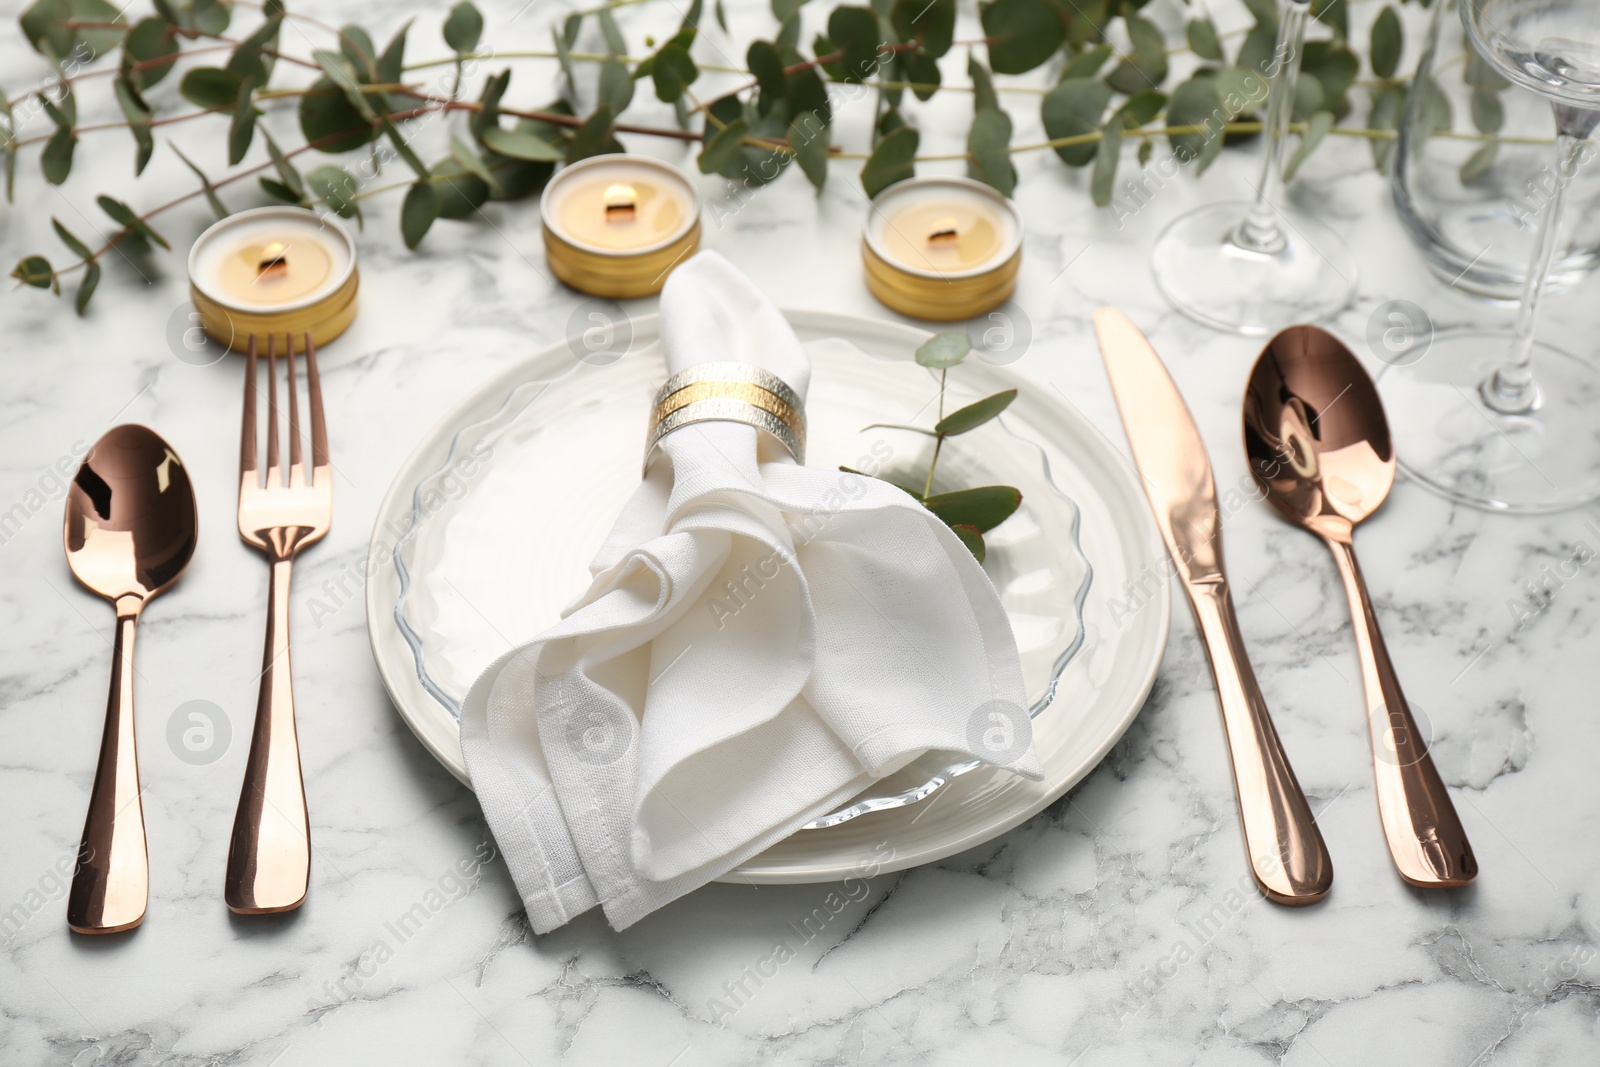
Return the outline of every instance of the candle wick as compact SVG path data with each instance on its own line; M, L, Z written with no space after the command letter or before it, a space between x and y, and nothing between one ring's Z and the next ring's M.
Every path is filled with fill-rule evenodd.
M286 274L288 268L287 247L280 242L273 242L263 247L258 263L257 278L278 277Z
M608 222L630 222L636 219L637 192L632 186L624 184L613 184L606 189L603 197L605 217Z
M935 223L929 235L928 240L929 245L934 248L942 248L954 246L957 242L959 237L958 225L954 219L942 219Z

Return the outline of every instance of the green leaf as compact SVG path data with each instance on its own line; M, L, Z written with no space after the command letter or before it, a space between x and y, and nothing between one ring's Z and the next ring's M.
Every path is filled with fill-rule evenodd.
M11 273L12 277L17 279L22 284L38 288L51 288L56 284L52 266L46 258L34 255L26 257L20 261Z
M42 93L37 97L47 114L59 129L69 129L75 126L77 112L75 95L68 86L63 92L59 103L51 100L49 96Z
M1112 94L1110 88L1100 81L1090 78L1074 78L1063 81L1045 96L1041 108L1041 118L1047 137L1053 141L1068 138L1081 137L1096 133ZM1081 167L1093 162L1098 148L1098 140L1092 140L1081 143L1056 146L1054 151L1068 166Z
M1117 168L1119 164L1123 130L1121 123L1111 123L1104 129L1097 151L1091 179L1091 195L1096 206L1105 207L1110 203Z
M77 142L76 136L70 128L59 128L51 137L45 146L41 155L41 168L44 178L50 185L61 185L70 174L75 146Z
M708 139L698 159L698 169L707 175L721 173L735 161L742 146L743 138L749 134L749 125L745 120L739 119L726 124Z
M312 56L332 84L340 89L353 110L361 117L370 122L377 121L377 115L349 61L342 54L324 50L314 50Z
M1347 0L1311 0L1309 12L1311 19L1329 28L1337 39L1342 40L1348 38L1348 7Z
M1008 486L986 486L933 495L922 502L925 506L949 526L969 525L984 533L996 527L1020 507L1022 496L1019 490Z
M949 51L953 41L956 18L956 0L894 0L890 16L891 24L902 41L919 43L922 53L935 58L941 57Z
M358 74L368 80L375 79L377 74L375 58L376 52L370 37L361 27L351 24L347 24L339 30L339 45L340 53Z
M130 234L146 238L166 249L170 249L168 242L142 219L126 204L106 195L99 195L95 201L107 215L117 222Z
M1494 163L1499 147L1499 141L1489 141L1479 146L1460 167L1459 174L1460 181L1464 184L1470 184L1483 176Z
M876 73L879 66L878 47L880 43L878 16L868 7L840 6L832 12L828 21L828 38L843 57L829 68L836 67L841 80L850 83L862 83Z
M408 19L393 36L376 62L377 79L380 84L396 84L402 80L404 71L404 57L408 32L413 21Z
M359 205L356 199L357 184L354 178L342 168L332 165L322 165L309 172L305 177L307 186L311 192L341 218L352 218L360 215Z
M1196 161L1207 162L1220 151L1222 144L1222 129L1216 118L1224 110L1224 103L1216 81L1209 78L1193 78L1176 87L1167 106L1166 122L1169 127L1203 127L1193 132L1169 134L1169 143L1179 163L1185 165Z
M1207 15L1188 20L1185 30L1187 43L1196 56L1204 60L1220 63L1223 59L1223 50L1214 23Z
M567 18L565 25L566 33L552 28L552 38L564 79L566 99L575 102L577 98L577 80L571 53L571 44L577 33L577 27L581 25L582 16L577 13Z
M999 100L991 72L978 60L975 54L969 54L967 67L967 71L973 85L974 101L975 109L999 108Z
M1349 49L1340 43L1327 41L1311 41L1306 43L1303 53L1303 72L1316 79L1321 86L1323 95L1323 107L1341 118L1351 108L1346 94L1359 72L1359 60Z
M58 219L52 217L51 221L55 232L64 244L82 260L88 260L92 258L92 252L85 244L63 226Z
M482 138L490 130L498 126L499 104L509 84L511 73L509 67L498 74L487 78L480 99L481 108L470 117L469 126L475 136Z
M120 75L114 83L114 94L127 121L129 130L137 145L137 152L135 164L135 176L140 175L152 156L154 145L151 113L131 82Z
M941 73L937 60L924 52L911 52L898 55L896 60L904 76L904 80L914 85L913 92L919 100L927 100L932 97L941 83Z
M1388 86L1376 94L1369 114L1368 125L1373 130L1397 131L1404 108L1406 91L1398 86ZM1396 148L1396 140L1375 138L1369 141L1375 167L1382 173L1387 173Z
M99 283L102 272L99 263L95 260L90 260L85 264L84 273L74 299L75 312L80 316L84 315L89 302Z
M1279 17L1278 0L1243 0L1245 6L1250 12L1258 25L1276 33Z
M263 127L263 138L267 146L270 158L279 176L281 185L293 194L289 199L296 201L303 199L305 195L305 189L303 178Z
M218 219L225 218L229 213L226 207L221 201L212 184L202 170L195 164L174 144L172 148L182 161L187 165L200 181L205 198Z
M1329 111L1318 111L1310 117L1307 123L1307 130L1301 135L1299 143L1294 153L1288 159L1283 169L1283 181L1287 183L1292 179L1302 163L1306 160L1326 136L1334 122L1334 116Z
M1276 21L1271 24L1257 23L1247 34L1234 60L1234 65L1258 74L1277 68L1274 60L1276 49Z
M934 428L937 433L947 436L961 435L979 427L997 417L1017 398L1018 391L1014 388L987 397L958 409L937 422Z
M1374 21L1371 27L1369 61L1374 74L1381 78L1391 78L1397 70L1403 49L1403 29L1396 9L1391 5L1386 5Z
M749 46L746 56L746 65L756 82L758 90L758 112L763 115L771 111L772 107L784 99L787 89L787 78L785 74L785 65L775 45L764 40L756 40Z
M258 181L261 188L270 196L278 200L293 204L298 204L302 201L303 197L281 182L270 178L260 177Z
M246 81L241 84L238 99L235 104L231 121L228 140L228 157L229 165L237 165L244 157L253 141L257 112L252 105L253 83Z
M435 164L432 169L433 185L437 199L439 217L456 220L468 218L475 214L489 198L490 190L486 183L467 172L454 160L448 157Z
M626 42L610 8L603 8L597 12L597 16L609 56L625 56L628 50Z
M602 104L590 116L579 129L568 146L566 159L569 164L593 156L621 150L613 135L614 117L610 108Z
M1009 147L1012 134L1012 121L1005 111L995 108L987 108L976 112L968 137L968 176L990 186L1009 198L1015 189L1017 175L1010 158Z
M795 16L807 0L771 0L771 10L775 18L780 24L788 21L791 17Z
M74 32L69 25L71 10L66 0L38 0L21 14L19 22L25 36L35 50L53 59L63 59L71 52L74 41Z
M453 135L450 140L451 157L466 170L486 183L492 195L498 183L480 156L468 145ZM425 168L421 177L427 177L427 172Z
M1504 109L1499 93L1475 87L1470 96L1471 117L1475 127L1481 134L1496 134L1504 123Z
M1065 35L1061 19L1054 5L1033 0L995 0L980 9L981 21L988 44L990 66L996 73L1007 74L1025 73L1043 64L1061 47Z
M1138 129L1156 117L1168 103L1168 96L1157 90L1145 90L1131 95L1118 110L1117 114L1127 130Z
M1130 9L1124 9L1124 19L1133 50L1105 79L1113 89L1130 95L1146 90L1159 88L1167 78L1168 70L1164 36L1154 23Z
M236 46L225 68L239 75L242 80L255 82L259 86L263 86L268 82L274 61L273 57L265 53L267 49L275 50L282 19L282 13L270 13L253 32Z
M378 126L354 107L343 90L325 76L317 79L301 98L298 113L299 122L303 136L310 143L326 141L318 146L321 152L333 154L350 151L368 144L378 136Z
M137 22L126 36L123 43L123 67L141 91L153 86L173 70L181 47L163 19L148 17ZM134 65L152 61L152 66L138 70L131 70ZM172 62L155 62L170 57Z
M673 102L681 98L684 90L698 78L699 70L690 55L687 45L674 40L667 43L656 53L650 73L657 98L665 102Z
M120 7L104 0L69 0L69 9L73 19L80 23L75 35L74 47L78 54L78 58L97 58L108 54L120 44L124 38L127 24ZM108 25L91 26L87 23L103 23Z
M985 561L986 555L986 548L981 531L977 526L964 523L949 524L949 526L979 564Z
M918 132L912 127L903 127L888 134L880 140L861 171L861 179L868 198L874 197L885 188L899 181L915 176L914 159L920 140Z
M598 100L611 108L613 114L619 114L627 108L633 98L633 81L626 66L613 55L601 63L598 82Z
M1093 78L1114 54L1114 49L1109 44L1101 44L1083 51L1070 59L1064 67L1060 80L1084 79Z
M829 131L827 126L810 113L804 113L789 124L787 136L790 146L794 151L795 160L807 178L819 193L825 185L828 174L829 148Z
M477 46L483 30L483 17L472 3L463 0L450 10L443 27L443 34L446 44L458 54L471 53Z
M187 71L180 82L179 92L184 99L202 109L222 109L231 108L239 97L242 80L237 73L223 68L209 67L196 67Z
M560 162L566 158L565 144L553 144L529 130L520 128L507 130L495 127L483 132L483 143L494 151L514 159L539 162Z
M943 370L959 365L971 351L970 337L965 332L952 331L935 334L916 349L915 360L919 365L932 369Z
M406 247L412 250L416 249L439 214L439 201L433 186L427 181L418 180L409 187L403 202L401 213L401 232Z

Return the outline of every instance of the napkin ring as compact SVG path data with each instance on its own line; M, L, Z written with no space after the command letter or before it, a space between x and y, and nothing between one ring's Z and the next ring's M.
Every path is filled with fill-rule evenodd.
M728 360L693 365L671 376L656 394L645 453L646 469L663 438L676 430L693 423L709 421L738 422L758 428L776 438L796 461L803 464L806 430L803 402L797 393L777 376L748 364Z

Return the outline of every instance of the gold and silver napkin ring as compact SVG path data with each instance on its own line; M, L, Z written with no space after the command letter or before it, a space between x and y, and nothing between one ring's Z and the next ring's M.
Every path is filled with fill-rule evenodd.
M795 391L778 377L753 365L728 360L693 365L669 377L655 397L645 455L646 470L662 438L686 425L709 421L736 422L755 427L772 435L799 464L804 462L806 427L803 402Z

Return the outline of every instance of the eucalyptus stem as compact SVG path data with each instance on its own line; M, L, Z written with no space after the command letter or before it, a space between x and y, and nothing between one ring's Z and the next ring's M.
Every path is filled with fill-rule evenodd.
M936 432L934 449L930 462L922 494L922 500L927 500L931 493L936 467L945 437L943 433ZM941 368L938 398L938 421L943 422L944 412L946 381L948 368Z

